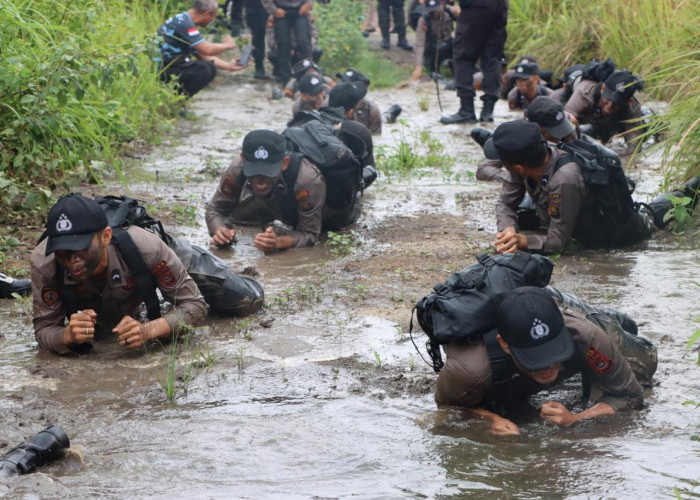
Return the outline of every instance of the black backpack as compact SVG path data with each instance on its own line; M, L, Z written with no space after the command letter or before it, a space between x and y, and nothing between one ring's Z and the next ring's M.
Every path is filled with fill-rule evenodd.
M333 128L318 121L313 120L299 127L290 127L283 132L288 144L288 150L306 158L319 168L325 178L327 191L325 205L335 211L352 213L357 199L357 194L362 191L362 165L347 145L336 136ZM289 187L295 184L289 183L288 178L293 173L285 171L285 182ZM294 154L287 170L295 170Z
M609 149L592 140L577 139L566 143L561 143L557 146L567 154L560 156L555 165L555 171L572 160L580 166L587 188L593 193L595 200L593 208L581 213L577 221L573 236L585 246L594 248L603 247L619 247L637 242L648 234L648 229L638 210L638 206L632 199L632 183L625 174L619 156Z
M612 59L608 58L603 62L594 59L588 65L578 64L567 68L564 73L566 77L562 80L566 83L563 102L566 102L571 96L577 84L583 79L591 80L597 82L603 83L615 70L616 65Z
M342 107L323 107L316 110L300 110L294 118L286 123L288 127L300 127L309 122L316 121L332 126L342 122L346 119L345 112Z
M553 262L546 257L521 251L515 253L492 256L485 253L478 255L478 262L463 270L453 274L443 283L435 285L433 292L420 300L414 308L418 322L430 340L425 344L435 372L439 372L444 365L439 346L455 341L477 340L495 328L494 317L496 298L500 295L522 286L545 287L549 282L553 268ZM413 312L408 332L412 334Z

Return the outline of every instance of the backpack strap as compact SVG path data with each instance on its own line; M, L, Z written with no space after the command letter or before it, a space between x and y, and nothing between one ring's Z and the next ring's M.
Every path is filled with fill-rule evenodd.
M286 169L282 173L287 192L284 202L285 211L288 215L288 220L284 221L293 227L296 227L298 220L298 211L294 187L296 183L302 159L302 155L298 153L293 153L289 154L290 160Z
M147 310L149 320L153 320L161 317L160 309L160 305L156 291L156 284L154 279L146 265L140 252L128 232L122 227L113 228L113 240L118 250L131 272L135 279L136 286L142 299L145 303Z
M56 267L56 276L58 293L63 305L65 313L67 318L78 311L76 294L75 291L75 285L69 285L64 282L65 271L64 267L60 265L57 259L55 259Z

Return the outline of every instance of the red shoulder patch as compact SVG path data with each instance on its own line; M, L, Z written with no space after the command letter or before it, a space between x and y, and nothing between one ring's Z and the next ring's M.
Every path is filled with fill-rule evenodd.
M126 280L125 286L124 284L123 287L124 291L128 291L132 290L135 286L135 279L133 276L129 276Z
M59 299L58 289L53 287L42 288L42 299L45 304L49 307L53 307L57 303Z
M556 193L550 193L548 199L548 213L550 217L558 217L560 213L560 195Z
M612 359L606 356L600 351L594 347L591 346L585 353L585 360L588 366L595 372L600 374L608 372L612 367L613 363Z
M307 190L306 189L299 191L296 195L296 200L299 201L310 196L310 192Z
M231 195L234 191L238 184L233 178L230 174L227 174L222 183L220 188L222 193L227 196Z
M165 288L170 288L174 286L176 282L176 279L165 260L161 260L153 269L152 274L157 277L159 285Z

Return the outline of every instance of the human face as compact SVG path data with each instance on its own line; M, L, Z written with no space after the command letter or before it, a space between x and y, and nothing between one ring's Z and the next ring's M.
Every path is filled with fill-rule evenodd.
M522 372L527 376L532 379L536 382L543 385L549 384L554 382L557 378L561 369L561 363L557 363L545 369L536 371L529 371L519 367Z
M277 184L279 176L275 177L269 177L261 175L255 175L250 177L250 184L254 195L260 197L264 197L270 194Z
M87 248L77 251L59 250L55 252L56 258L61 266L63 266L76 281L86 281L103 270L107 259L106 248L103 244L105 240L105 230L95 233Z
M322 90L319 94L315 95L301 93L301 99L306 108L310 110L314 110L318 109L322 107L325 94Z
M533 75L526 79L518 78L516 80L516 86L520 92L531 100L534 98L537 88L539 81L539 76Z
M622 106L611 100L601 96L600 103L600 107L603 114L608 115L613 115L622 109Z

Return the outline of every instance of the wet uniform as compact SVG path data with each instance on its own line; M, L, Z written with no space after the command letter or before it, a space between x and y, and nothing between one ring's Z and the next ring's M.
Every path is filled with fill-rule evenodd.
M283 91L284 95L290 98L297 99L300 95L299 93L297 79L293 78L286 84ZM319 75L326 85L326 92L329 92L331 88L335 86L335 81L331 78L327 76L323 76Z
M526 110L529 106L531 100L519 91L517 87L513 87L508 93L507 98L509 109L513 110L515 109ZM539 96L550 96L554 92L543 85L538 84L535 98Z
M501 160L493 159L486 159L478 165L476 172L476 179L483 181L502 181L509 178L510 174L507 170L503 168L503 164Z
M584 313L566 307L562 311L565 325L570 332L575 346L576 355L563 363L556 381L547 385L539 384L527 376L516 371L515 376L499 384L498 393L494 387L493 373L484 341L452 343L445 346L446 363L438 378L435 399L438 405L448 404L469 407L484 407L493 411L501 405L513 404L524 400L531 395L547 389L581 372L585 372L590 378L593 394L603 394L597 401L607 403L616 411L639 409L643 406L643 391L632 367L623 354L620 348L605 331L587 319ZM655 364L647 372L654 373ZM655 359L655 349L649 357Z
M293 104L292 112L293 118L296 118L298 113L301 111L312 111L318 109L308 104L299 96L295 100ZM325 96L323 101L320 107L327 107L329 102L329 93L330 89L327 88Z
M237 158L223 174L217 190L212 199L207 205L205 217L210 234L213 235L216 228L221 226L232 227L237 224L251 225L258 224L262 226L275 220L280 220L288 224L292 221L287 213L288 190L283 177L280 177L278 184L271 195L265 198L254 196L249 183L243 174L241 161ZM293 247L314 246L318 241L322 226L323 208L326 196L326 183L318 168L306 159L302 159L294 188L297 211L297 222L290 234Z
M163 316L174 334L184 326L200 324L207 316L207 306L198 288L175 253L156 234L132 225L128 230L146 265L157 282L157 286L164 298L174 306L172 310ZM108 261L104 282L93 280L84 283L73 280L67 272L61 278L65 284L75 285L77 309L94 309L97 313L96 335L111 334L111 329L126 315L132 315L141 302L137 292L134 277L116 247L114 238L107 249ZM73 352L63 343L64 321L66 314L58 289L56 261L54 255L45 256L48 239L44 239L33 251L31 256L32 268L33 318L36 340L42 348L61 354Z
M363 98L358 103L354 110L353 118L352 119L365 125L370 131L372 135L376 135L381 134L382 128L382 115L377 105L373 101Z
M516 210L527 191L535 204L536 213L542 225L548 227L547 235L535 234L527 234L527 250L543 253L554 253L565 249L574 233L576 223L579 216L594 205L594 197L587 189L580 167L574 162L567 162L555 172L555 165L559 157L565 154L562 150L549 147L550 159L539 183L511 173L503 182L502 192L496 207L497 217L497 227L499 232L509 226L518 229L518 219Z
M158 30L158 35L161 39L160 48L161 57L160 66L163 70L160 78L167 83L172 76L177 76L183 92L188 95L192 96L211 82L216 74L216 68L213 62L208 60L200 60L196 58L197 51L195 47L205 41L192 20L188 12L183 12L168 19Z
M638 119L642 117L641 105L637 99L633 97L628 105L624 106L616 114L608 116L603 114L599 106L601 96L600 83L590 80L581 80L576 86L570 98L565 105L565 110L575 116L581 125L590 123L595 125L595 130L588 133L606 142L615 134L622 133L626 142L630 143L640 135L640 131L631 130L641 125Z

